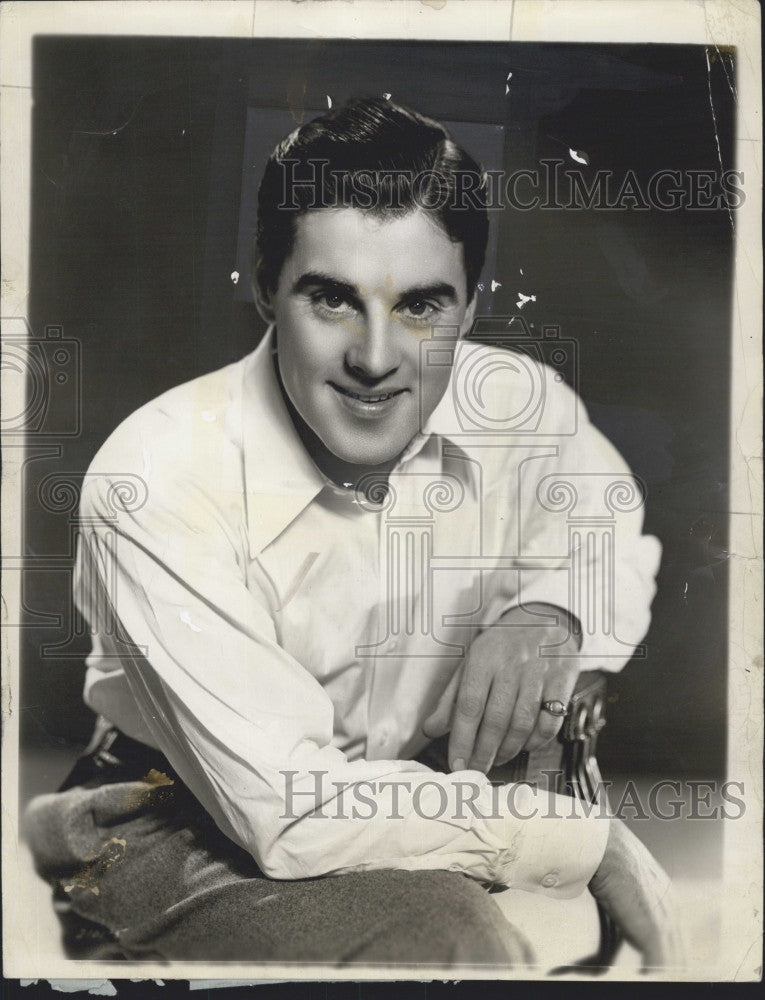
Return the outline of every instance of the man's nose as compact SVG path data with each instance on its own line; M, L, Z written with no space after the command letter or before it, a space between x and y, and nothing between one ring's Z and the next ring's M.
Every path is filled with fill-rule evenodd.
M353 374L365 382L380 382L397 370L401 360L396 341L396 333L387 316L368 316L358 337L351 345L346 354L346 361Z

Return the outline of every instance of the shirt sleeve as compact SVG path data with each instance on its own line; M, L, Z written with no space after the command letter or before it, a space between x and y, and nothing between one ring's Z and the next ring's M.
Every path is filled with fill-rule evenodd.
M568 386L549 378L542 425L534 440L536 451L506 478L511 488L499 490L491 516L504 519L509 526L505 554L519 557L520 571L497 573L488 621L495 621L510 608L539 604L552 605L566 612L579 632L581 669L617 672L628 662L647 632L661 553L659 539L643 534L645 488L607 438L590 422L584 405Z
M413 761L350 761L332 744L334 706L317 680L279 645L265 597L247 588L235 529L205 485L205 476L151 475L145 504L121 504L117 478L94 469L86 478L81 502L81 529L75 588L78 606L93 628L102 655L117 657L145 727L178 774L229 838L251 853L265 875L283 880L382 868L447 869L481 880L559 896L575 896L584 889L604 854L609 820L564 797L535 792L526 786L492 786L480 772L437 773Z

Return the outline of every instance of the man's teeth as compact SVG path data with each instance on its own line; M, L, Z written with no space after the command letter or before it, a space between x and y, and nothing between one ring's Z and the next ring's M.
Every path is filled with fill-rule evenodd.
M340 390L352 398L357 399L365 403L376 403L384 401L393 397L396 393L388 393L372 396L367 396L356 393L346 389Z

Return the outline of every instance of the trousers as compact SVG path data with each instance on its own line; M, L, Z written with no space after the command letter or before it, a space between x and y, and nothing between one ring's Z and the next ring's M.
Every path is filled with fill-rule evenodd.
M248 853L229 841L159 753L144 747L131 762L102 751L81 760L60 791L33 799L25 818L25 830L38 873L52 885L54 906L61 922L65 952L70 958L110 960L172 960L302 963L454 967L507 967L533 964L533 954L523 934L506 920L487 890L463 874L445 871L382 870L288 881L267 878Z

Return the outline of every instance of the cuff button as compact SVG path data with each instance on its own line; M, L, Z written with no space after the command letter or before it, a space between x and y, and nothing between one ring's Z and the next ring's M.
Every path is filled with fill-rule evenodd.
M541 883L543 887L548 888L552 888L558 885L558 878L556 874L552 873L548 873L542 878Z

